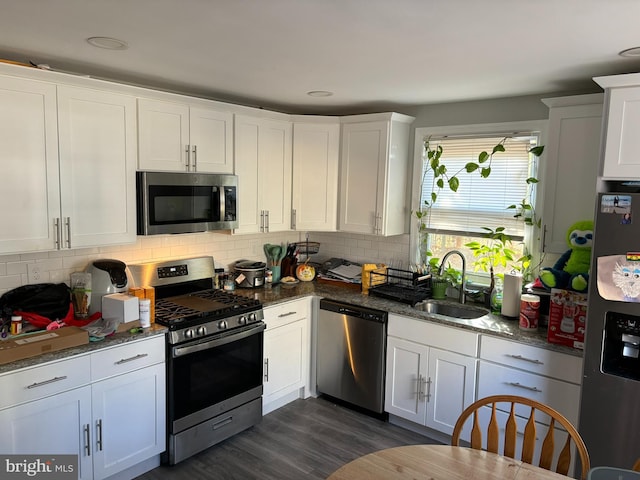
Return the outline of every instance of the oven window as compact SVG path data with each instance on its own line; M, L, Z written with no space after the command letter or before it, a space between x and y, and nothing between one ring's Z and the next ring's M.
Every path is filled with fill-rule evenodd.
M175 224L186 223L220 221L220 210L218 188L210 186L149 186L150 203L150 213L151 225Z
M263 332L261 332L220 346L186 355L182 357L171 359L172 363L170 383L169 387L174 398L173 407L174 420L181 418L230 398L251 389L262 385L263 365Z

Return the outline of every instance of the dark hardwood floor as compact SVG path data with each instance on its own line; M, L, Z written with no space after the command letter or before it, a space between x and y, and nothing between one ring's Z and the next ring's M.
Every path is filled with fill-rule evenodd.
M297 400L263 417L261 423L174 466L161 466L141 476L136 480L232 480L271 480L324 479L341 466L358 457L371 452L400 445L434 443L439 442L337 404L323 398L310 398L305 400Z

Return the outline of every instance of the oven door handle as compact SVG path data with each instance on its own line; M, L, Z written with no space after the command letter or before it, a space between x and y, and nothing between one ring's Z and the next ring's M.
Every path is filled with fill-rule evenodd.
M229 334L199 343L172 348L172 358L182 357L186 355L220 346L239 340L243 339L260 332L266 330L266 324L260 322L259 324L255 324L245 330L229 332Z

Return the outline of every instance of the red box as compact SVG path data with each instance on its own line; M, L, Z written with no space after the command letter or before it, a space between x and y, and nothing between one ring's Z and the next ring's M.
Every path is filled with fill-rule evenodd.
M560 289L552 289L550 298L549 317L547 339L549 343L560 344L579 349L584 349L584 336L586 327L587 301L587 294Z

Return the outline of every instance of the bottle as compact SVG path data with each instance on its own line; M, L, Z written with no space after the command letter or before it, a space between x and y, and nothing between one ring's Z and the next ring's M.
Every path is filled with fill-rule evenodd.
M21 333L22 331L22 316L12 316L11 319L11 334L13 335L17 335Z
M141 327L146 328L150 327L150 306L151 302L150 299L139 299L139 315L140 323Z
M495 314L501 314L502 305L503 301L503 282L501 278L496 278L494 289L492 290L490 300L491 312Z

